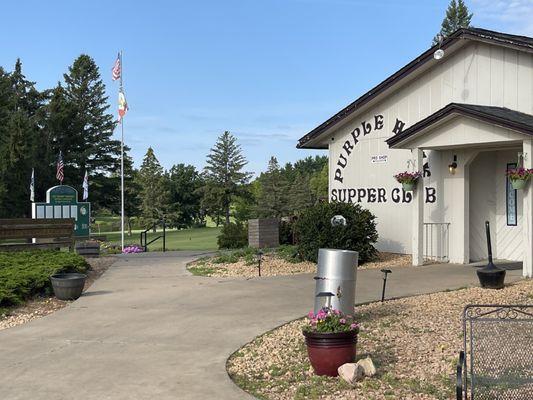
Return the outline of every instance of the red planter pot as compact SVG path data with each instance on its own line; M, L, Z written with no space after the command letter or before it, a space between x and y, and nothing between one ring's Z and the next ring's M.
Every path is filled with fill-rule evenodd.
M338 376L338 368L345 363L350 363L355 361L356 354L357 332L355 331L336 333L316 333L303 331L305 337L309 358L316 375Z

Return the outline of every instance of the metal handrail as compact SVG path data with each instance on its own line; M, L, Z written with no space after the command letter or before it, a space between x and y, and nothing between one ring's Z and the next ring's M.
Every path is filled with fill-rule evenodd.
M165 219L154 223L149 227L140 233L140 245L144 248L144 252L148 252L148 245L162 238L163 246L163 252L167 251L166 250L166 226ZM162 234L153 239L148 242L147 233L151 230L155 229L161 223L163 230Z

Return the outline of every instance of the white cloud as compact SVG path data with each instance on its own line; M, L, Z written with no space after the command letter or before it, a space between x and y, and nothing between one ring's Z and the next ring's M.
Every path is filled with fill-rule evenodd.
M471 0L470 9L474 14L473 25L483 28L498 30L520 35L533 36L533 0Z

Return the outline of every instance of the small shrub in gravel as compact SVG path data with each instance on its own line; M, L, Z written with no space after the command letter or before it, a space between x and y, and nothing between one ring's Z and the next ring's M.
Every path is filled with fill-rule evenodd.
M46 293L51 293L50 275L63 272L86 272L89 265L83 257L71 252L51 251L23 251L17 252L0 253L0 307L5 307L19 304L37 294Z
M303 261L298 251L298 247L293 245L281 245L275 250L277 254L281 259L291 263L297 263Z
M295 232L299 254L307 261L317 262L319 248L328 248L354 250L359 253L359 263L363 264L376 258L377 252L374 246L378 238L375 220L375 216L369 211L357 204L355 205L344 203L319 203L303 211L295 225ZM346 226L331 226L331 219L336 215L342 215L347 221Z
M221 232L217 239L217 244L219 249L236 249L244 247L248 245L248 234L247 227L243 224L239 222L226 224L222 227Z

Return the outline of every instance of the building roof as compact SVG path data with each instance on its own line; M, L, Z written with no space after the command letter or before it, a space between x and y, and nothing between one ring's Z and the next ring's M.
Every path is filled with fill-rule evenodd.
M433 54L439 46L435 45L369 91L324 122L298 140L297 148L326 148L323 146L319 146L307 143L319 136L333 126L339 123L355 112L362 106L410 74L417 69L433 59ZM524 36L514 35L477 28L464 28L458 30L446 38L441 45L442 50L449 47L461 39L466 39L484 42L496 45L513 48L522 51L533 52L533 38Z
M452 115L462 115L507 128L526 134L533 136L533 115L528 114L502 107L488 106L457 103L451 103L405 130L401 133L386 140L389 147L396 147L412 138L425 129L443 120Z

